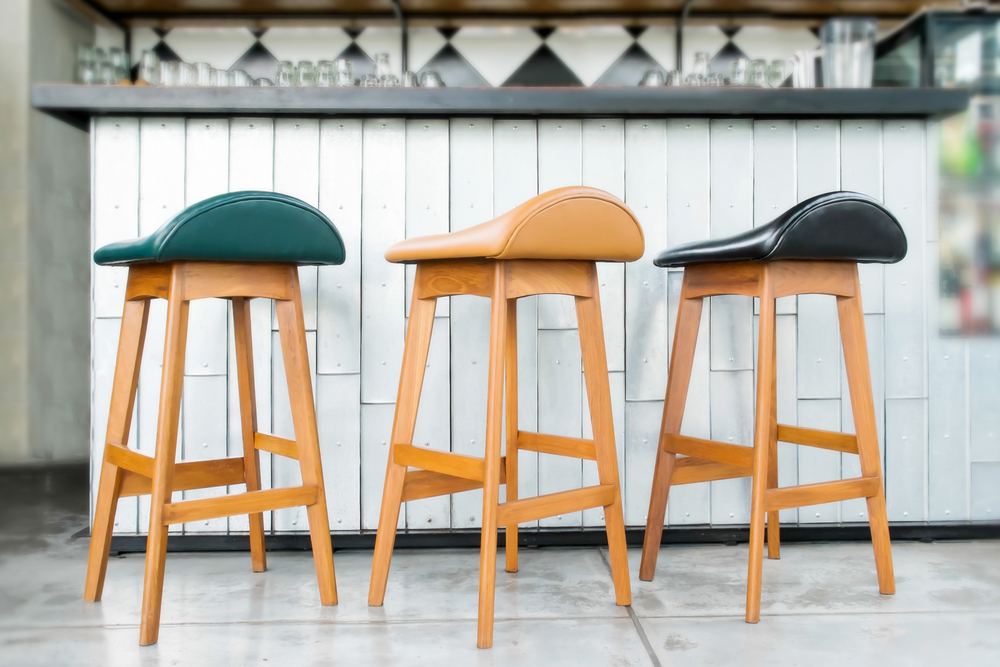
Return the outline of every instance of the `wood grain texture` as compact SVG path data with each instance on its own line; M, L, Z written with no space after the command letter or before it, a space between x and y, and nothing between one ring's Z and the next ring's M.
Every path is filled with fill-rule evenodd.
M521 431L517 433L517 448L542 453L597 461L594 440L583 439Z
M744 477L752 475L752 468L692 457L677 457L673 465L670 482L671 486Z
M505 421L506 435L505 480L506 502L516 501L519 497L519 482L518 451L521 447L522 433L518 428L518 398L517 299L507 299L507 304L505 340ZM518 522L507 522L505 526L505 571L511 573L518 571Z
M815 447L852 454L858 454L858 440L855 435L779 424L777 441Z
M735 466L748 468L752 465L753 455L753 448L739 445L735 445L698 438L694 438L675 434L664 434L662 438L663 449L668 452L692 457L708 459Z
M508 502L500 505L498 511L498 522L506 524L511 522L519 523L595 507L606 507L614 503L614 486L601 484L594 486L542 495Z
M299 506L311 506L316 504L319 496L319 488L313 485L248 492L234 495L183 501L165 504L162 511L162 519L165 525L187 522L240 514L253 514L268 510L282 509Z
M244 462L242 458L229 458L205 461L194 461L177 463L175 467L172 491L178 491L241 484L244 480ZM123 497L150 494L152 487L151 478L139 473L123 470L120 495Z
M483 481L484 477L485 465L483 459L457 454L416 447L412 445L400 443L393 443L393 456L396 464L404 466L410 466L421 469L470 480Z
M253 440L255 449L293 459L298 459L298 450L296 441L259 432L254 434Z
M768 512L795 507L801 507L845 500L862 497L867 498L875 496L880 485L880 480L875 477L864 477L860 478L802 485L779 489L768 489L765 494L765 508Z

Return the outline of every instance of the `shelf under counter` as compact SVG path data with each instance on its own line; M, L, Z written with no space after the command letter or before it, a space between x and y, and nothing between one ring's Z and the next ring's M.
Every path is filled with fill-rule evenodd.
M322 117L345 116L389 117L478 116L501 117L666 117L801 118L940 118L966 110L971 93L964 89L891 88L866 89L792 89L659 87L527 88L261 88L105 86L58 84L35 84L31 90L32 107L86 130L91 116L201 116Z

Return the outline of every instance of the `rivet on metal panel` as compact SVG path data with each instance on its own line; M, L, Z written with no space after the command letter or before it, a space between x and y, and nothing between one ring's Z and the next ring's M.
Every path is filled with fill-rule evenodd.
M339 129L343 129L345 125L341 124L339 125Z
M337 523L342 523L342 518L338 518L337 521Z
M945 510L945 514L948 515L950 514L950 510Z
M690 124L686 124L685 127L686 129L690 129L691 127L691 125Z
M558 127L557 125L557 130L561 130L562 128L562 127L560 124Z
M902 440L905 441L909 438L908 437L904 435L903 437L902 435Z
M252 125L249 125L249 129L254 129L254 125L250 124Z
M161 124L161 128L166 128L166 124L164 123L165 124Z
M606 127L607 126L603 125L601 127L602 130L606 129Z
M904 516L908 516L908 511L904 511L903 514Z
M384 360L381 362L381 366L382 364L383 366L387 364L386 363Z
M769 128L772 130L775 130L776 128L777 127L773 125Z
M819 512L815 513L815 515L818 519L820 517L820 513Z
M645 124L641 127L643 127L643 129L647 129L649 125Z
M386 441L385 440L381 441L381 443L384 447L386 445Z
M729 515L731 518L734 517L734 513L730 512Z
M648 281L644 281L643 285L646 286L648 286Z
M519 127L515 125L513 126L512 127L513 130L517 130L518 128Z
M120 124L116 124L115 127L115 129L120 129ZM118 525L117 523L114 525Z
M381 126L384 130L387 126L384 122Z
M859 131L863 131L863 127L862 126L858 126L857 129Z
M340 211L341 210L343 209L343 205L341 204L339 207Z
M206 124L205 128L208 129L210 129L210 125L208 124Z
M115 210L119 209L119 205L117 203L114 207Z
M815 126L814 127L815 130L819 130L820 128L821 127L817 125Z
M686 202L686 207L690 207L691 205L689 201L687 204Z
M295 124L295 129L300 129L300 124Z
M474 128L474 123L470 123L469 126L470 128Z
M730 124L727 128L728 130L732 130L733 128L732 124L731 126Z
M950 435L948 434L947 434L943 437L946 439L950 439Z

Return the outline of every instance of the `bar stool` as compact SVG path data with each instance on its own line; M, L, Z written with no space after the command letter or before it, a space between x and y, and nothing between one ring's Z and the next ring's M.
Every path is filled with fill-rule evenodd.
M391 246L384 255L389 262L416 263L417 267L369 592L369 605L382 606L401 502L483 488L477 646L485 648L492 646L497 527L506 526L506 571L517 572L517 524L593 507L603 507L617 604L626 606L631 602L625 537L596 266L596 261L634 261L644 253L642 229L626 205L607 193L583 186L547 191L500 217L456 233L410 239ZM412 442L436 304L438 297L467 294L481 296L492 300L485 459L415 447ZM593 441L518 431L516 299L537 294L574 295L594 437ZM597 461L599 485L518 500L518 450L525 450ZM501 456L501 427L506 419L506 456ZM498 504L499 484L506 484L506 503Z
M907 245L903 230L893 215L872 198L853 192L832 192L806 200L766 225L726 238L683 245L660 254L654 262L659 267L685 267L640 570L640 580L653 580L670 485L752 476L752 492L746 622L759 622L765 518L769 559L778 559L780 546L778 510L866 497L880 592L891 595L895 588L858 274L857 262L897 263L906 255ZM680 432L704 297L730 294L760 297L755 431L753 448L682 436ZM775 334L775 298L809 293L836 295L856 435L777 424L776 411ZM777 489L777 441L860 455L862 477Z
M151 497L139 644L148 645L157 641L169 525L248 513L252 568L256 573L266 570L263 511L306 505L322 605L336 605L337 595L297 266L343 264L345 257L344 243L334 225L320 211L294 198L269 192L235 192L207 199L182 211L148 237L107 245L93 254L97 265L129 266L128 278L100 482L93 523L84 599L101 600L118 498L150 493ZM211 296L232 300L243 446L243 457L194 462L174 463L184 368L189 301ZM257 432L249 298L274 298L289 392L295 441ZM155 456L150 458L127 447L150 304L152 298L166 299L168 304ZM298 487L261 490L259 450L299 460L303 485ZM171 502L171 492L246 483L247 492L202 499Z

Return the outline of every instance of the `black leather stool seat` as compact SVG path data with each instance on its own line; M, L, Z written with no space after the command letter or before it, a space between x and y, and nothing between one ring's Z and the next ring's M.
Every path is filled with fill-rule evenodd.
M818 195L796 205L771 222L742 233L719 239L689 243L663 252L653 262L658 267L681 267L695 264L746 261L769 261L783 259L840 260L868 263L894 263L903 259L907 251L906 237L897 219L876 200L860 193L841 191Z

